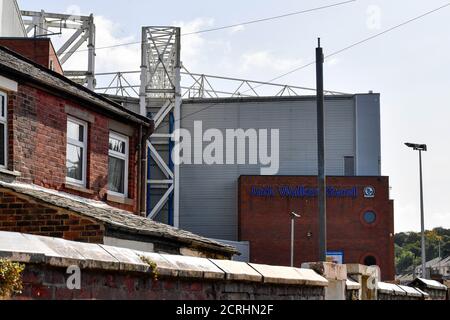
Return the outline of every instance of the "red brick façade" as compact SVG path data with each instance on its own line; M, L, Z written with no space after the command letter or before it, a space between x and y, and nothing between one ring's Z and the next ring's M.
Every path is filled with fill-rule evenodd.
M319 230L317 197L282 197L278 191L278 187L294 187L303 186L309 188L317 188L317 177L307 176L242 176L239 181L239 241L250 241L250 262L257 263L279 265L290 265L291 219L290 213L294 211L302 216L295 223L295 265L299 266L305 262L317 261L319 254L318 236ZM356 188L356 197L327 197L327 251L344 251L344 263L357 263L364 264L365 258L369 256L374 257L381 270L382 280L393 280L395 276L394 253L394 225L393 202L389 197L389 177L327 177L327 186L342 189ZM261 188L272 188L275 193L271 196L256 196L252 191L252 187ZM368 211L372 211L377 215L374 224L369 224L364 221L363 214ZM375 189L375 197L367 199L364 195L364 189L369 186Z
M101 201L113 207L139 215L143 210L139 174L139 157L146 157L142 147L146 138L153 130L152 122L138 115L128 113L120 106L70 81L58 72L50 71L44 62L53 57L51 41L37 41L25 51L27 41L7 38L0 42L16 49L20 48L19 53L0 47L1 54L4 59L0 65L0 90L6 97L7 137L6 168L0 168L0 180L7 183L18 182L64 192L83 198ZM2 188L0 192L0 230L4 231L21 232L87 242L101 243L105 228L102 223L60 208L52 207ZM67 117L77 118L87 123L87 140L86 185L82 187L66 184ZM107 192L109 145L109 135L112 130L128 137L129 141L128 167L128 194L123 198L109 196ZM40 57L34 61L27 59ZM47 55L47 60L40 61Z
M115 207L137 213L137 185L136 181L137 171L136 143L138 139L138 130L134 129L134 134L129 137L130 148L129 163L128 197L130 201L126 204L122 203L107 201L108 157L109 126L112 119L100 113L96 113L72 101L26 84L19 84L17 92L8 92L8 133L9 137L8 164L8 169L20 173L16 181L34 184L43 187L70 193L87 198L106 202ZM88 125L87 172L87 179L86 188L74 188L66 183L66 144L67 118L72 115L67 111L68 107L73 111L78 110L93 120Z

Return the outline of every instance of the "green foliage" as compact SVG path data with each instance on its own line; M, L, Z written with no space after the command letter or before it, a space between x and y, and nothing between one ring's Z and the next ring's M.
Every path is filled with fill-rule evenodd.
M15 294L20 294L22 289L22 273L26 267L24 265L7 260L3 259L0 259L0 298L8 298Z
M401 274L413 272L414 268L420 265L421 261L421 233L409 232L407 233L402 233L396 234L394 239L395 247L395 259L397 274ZM439 246L440 244L441 257L444 258L450 256L450 229L436 228L425 232L426 248L426 253L427 261L439 257Z
M150 267L150 270L153 280L158 280L158 268L156 263L147 257L143 256L140 256L140 259Z

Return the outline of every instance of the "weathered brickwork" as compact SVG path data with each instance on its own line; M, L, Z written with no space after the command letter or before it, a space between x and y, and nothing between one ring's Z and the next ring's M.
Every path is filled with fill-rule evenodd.
M9 153L9 160L8 164L10 170L20 172L21 176L16 179L23 182L31 183L51 189L60 190L88 198L107 202L108 158L109 124L110 119L102 114L93 112L66 99L50 94L45 91L26 85L20 84L18 93L12 93L8 95ZM75 190L66 185L66 125L68 115L65 110L66 106L79 110L87 116L91 116L94 121L88 125L87 182L86 190ZM132 204L107 203L121 209L136 212L137 208L137 161L136 147L138 132L136 129L134 135L130 137L128 198L132 200Z
M47 300L51 299L66 300L74 299L127 300L137 299L142 300L324 300L324 287L278 285L241 283L232 281L212 281L163 277L157 280L153 280L150 274L140 274L87 270L81 270L81 290L68 290L66 283L68 276L64 269L38 265L27 265L23 277L24 287L23 294L14 298L18 300L27 299L38 299Z
M58 58L54 48L50 39L38 38L15 38L11 39L5 38L0 38L0 46L3 46L47 68L53 65L54 71L60 74L64 74L62 69Z
M242 176L239 183L239 241L250 241L250 262L277 265L290 265L291 223L291 212L301 213L301 218L296 220L295 237L295 265L300 265L305 262L317 261L319 254L319 235L318 200L314 196L283 197L276 193L273 196L254 196L251 191L253 187L272 187L276 192L279 187L288 186L292 187L303 186L309 188L317 188L317 178L312 176L275 176L271 177L257 176ZM382 280L393 280L395 276L394 255L394 223L393 202L389 197L389 181L387 177L327 177L327 186L345 189L356 188L356 196L327 197L327 243L329 251L339 251L343 252L344 263L365 264L365 258L372 255L381 269ZM368 211L372 211L377 215L373 224L364 223L363 214ZM373 187L375 191L375 197L364 197L364 189L369 186Z
M103 225L90 219L60 210L29 201L10 193L0 191L0 227L1 231L17 232L51 237L62 238L68 240L91 243L103 243L104 229Z

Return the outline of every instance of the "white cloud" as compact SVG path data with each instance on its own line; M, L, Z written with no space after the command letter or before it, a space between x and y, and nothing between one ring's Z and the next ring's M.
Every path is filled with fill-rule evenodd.
M394 216L395 218L395 232L397 233L399 232L418 231L420 230L420 216L417 205L410 204L402 205L401 206L400 201L396 201L395 204Z
M244 31L245 30L245 26L243 25L238 25L230 29L230 34L234 34L238 32Z
M332 67L335 66L340 63L340 59L339 59L335 57L325 60L325 62L328 66Z
M419 232L421 228L419 203L409 204L404 205L400 204L400 201L395 201L395 208L394 212L395 220L395 232L408 232L410 231ZM427 230L432 229L438 227L450 228L450 212L434 212L430 210L425 210L425 226Z
M140 53L141 48L139 44L122 46L120 45L126 43L139 42L134 35L119 35L121 32L121 25L110 20L102 16L95 16L96 34L96 72L136 71L139 70L141 60ZM76 70L87 70L88 57L87 50L87 41L69 58L62 68L67 71ZM57 50L65 41L67 41L75 31L64 31L62 35L51 37ZM100 87L108 84L113 78L97 77L97 82ZM139 74L134 75L126 75L127 80L133 84L139 84ZM67 13L72 14L80 14L76 6L67 8ZM117 46L115 47L102 49L103 47Z
M265 73L269 73L267 71L285 72L297 67L302 64L302 60L297 58L285 58L277 56L273 54L268 51L258 51L250 53L246 53L241 56L241 62L240 71L245 73L249 71L255 71L253 72L264 71Z
M172 24L181 28L181 34L186 36L182 36L181 45L182 47L181 52L181 56L183 63L185 63L186 67L196 69L200 63L200 59L204 57L206 49L208 49L208 42L201 33L197 34L191 34L202 30L210 28L214 25L214 19L210 18L197 18L191 21L176 21Z

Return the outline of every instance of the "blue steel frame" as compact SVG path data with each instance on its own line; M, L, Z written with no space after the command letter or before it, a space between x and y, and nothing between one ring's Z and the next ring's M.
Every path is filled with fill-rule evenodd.
M174 227L174 207L173 203L174 197L173 192L169 197L168 204L168 224ZM170 137L169 139L169 166L170 170L174 171L174 165L172 157L172 151L174 147L174 143ZM151 212L151 192L150 183L147 183L147 217ZM151 161L152 161L150 148L148 148L147 172L147 176L148 182L151 178ZM169 115L169 133L173 135L174 129L175 119L172 111Z

